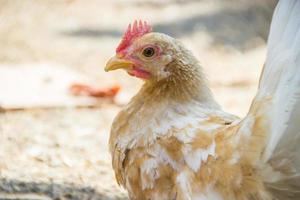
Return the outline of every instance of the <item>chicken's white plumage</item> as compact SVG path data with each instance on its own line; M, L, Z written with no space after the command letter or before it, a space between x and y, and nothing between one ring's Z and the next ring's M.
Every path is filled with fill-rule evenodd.
M281 199L300 199L300 104L300 0L281 0L276 7L273 17L268 41L267 56L264 68L261 77L258 92L253 104L262 100L265 98L272 97L272 99L268 105L263 104L258 108L259 112L264 112L268 115L267 124L269 128L269 132L267 135L267 143L264 151L262 157L263 162L267 163L265 171L265 181L276 195ZM249 114L255 114L250 111ZM271 173L269 166L271 166ZM283 191L289 191L288 193Z
M284 0L280 1L275 11L271 27L268 43L268 51L267 58L259 87L258 98L267 95L274 95L274 100L269 111L271 119L271 130L268 141L268 144L264 154L264 159L265 161L269 160L276 147L279 147L281 143L290 138L293 140L292 144L300 141L300 120L299 115L300 103L299 99L300 91L300 0Z

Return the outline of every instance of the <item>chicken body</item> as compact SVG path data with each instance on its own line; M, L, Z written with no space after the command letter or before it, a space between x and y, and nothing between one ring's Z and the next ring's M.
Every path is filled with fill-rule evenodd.
M247 132L261 128L253 123L245 130L241 130L240 119L216 109L208 109L199 105L184 105L175 103L171 105L157 105L153 107L144 102L136 100L134 108L130 106L119 114L113 127L113 133L117 133L118 137L112 137L110 142L113 156L113 166L115 170L118 183L122 185L128 190L131 199L159 199L163 200L176 199L224 199L233 199L246 200L249 196L260 197L265 194L261 176L256 169L255 163L259 160L260 153L262 149L261 137L247 141ZM140 113L151 113L149 119ZM153 114L152 110L156 110L155 117ZM131 122L137 123L132 126Z
M118 115L113 123L109 142L113 165L118 183L124 187L132 200L296 200L300 199L300 126L298 122L300 118L300 23L299 18L300 0L282 0L277 7L273 19L268 46L268 53L266 63L261 78L258 92L246 117L242 119L224 112L214 99L208 87L200 65L194 56L178 41L163 34L147 32L136 37L126 49L124 42L120 47L116 57L109 61L107 65L107 70L123 68L131 75L145 79L145 83L140 91ZM136 25L133 32L139 32Z
M233 199L245 200L249 197L261 197L259 199L267 195L263 185L261 175L257 169L257 163L263 150L264 136L260 135L249 137L250 132L258 133L262 128L259 124L261 119L259 118L254 122L254 118L247 122L248 127L236 117L222 111L215 103L198 101L193 99L184 100L175 98L171 100L166 93L175 91L168 91L162 90L162 94L153 91L151 86L145 86L140 92L123 111L119 113L112 127L110 144L113 160L113 165L118 183L122 185L128 190L130 198L139 200L146 199L156 200L185 199L224 199Z

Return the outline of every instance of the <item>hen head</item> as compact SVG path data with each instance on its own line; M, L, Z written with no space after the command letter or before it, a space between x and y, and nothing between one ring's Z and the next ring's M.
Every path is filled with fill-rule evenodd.
M116 50L116 55L108 61L105 70L108 71L119 69L127 70L128 74L148 81L159 81L175 75L180 76L184 74L183 72L187 72L191 73L197 69L190 69L200 67L195 65L196 61L189 51L184 48L182 44L175 39L162 33L152 32L152 28L146 22L138 21L140 22L135 21L132 27L130 24L121 41Z

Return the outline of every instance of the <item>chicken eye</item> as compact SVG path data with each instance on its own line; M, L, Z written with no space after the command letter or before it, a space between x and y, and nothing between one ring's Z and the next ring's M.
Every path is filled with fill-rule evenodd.
M152 57L155 53L155 52L154 48L150 47L148 47L144 49L142 54L146 57Z

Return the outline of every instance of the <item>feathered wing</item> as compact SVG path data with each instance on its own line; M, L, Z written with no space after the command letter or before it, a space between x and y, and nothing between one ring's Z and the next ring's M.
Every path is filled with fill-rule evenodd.
M254 136L263 136L264 140L260 162L263 162L262 176L265 177L265 183L271 192L277 199L290 200L300 199L300 0L280 0L275 10L271 26L267 49L267 56L264 68L261 77L258 92L253 102L249 112L245 120L251 116L256 118L252 124L257 124L252 128Z

